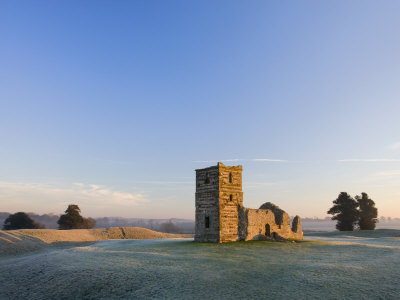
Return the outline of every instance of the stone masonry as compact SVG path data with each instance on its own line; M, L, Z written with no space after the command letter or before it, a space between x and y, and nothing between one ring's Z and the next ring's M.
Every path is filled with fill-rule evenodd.
M277 206L268 202L264 204L258 209L251 209L243 207L242 176L242 166L226 166L219 162L216 166L196 170L196 185L195 204L196 208L195 231L195 241L202 242L214 242L219 243L231 241L276 239L277 240L284 238L302 239L303 235L300 217L296 216L293 220L291 228L289 215Z

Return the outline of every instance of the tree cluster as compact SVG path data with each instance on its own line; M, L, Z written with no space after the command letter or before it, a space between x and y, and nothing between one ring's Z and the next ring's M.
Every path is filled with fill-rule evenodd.
M85 218L80 215L80 209L78 205L70 204L64 214L60 216L57 222L59 229L89 229L94 227L96 223L95 219L89 218ZM29 229L42 229L46 227L44 225L34 220L27 214L23 212L17 212L16 214L11 214L5 219L3 227L4 230Z
M89 229L94 227L96 223L95 219L89 218L83 218L80 214L80 209L78 205L72 204L70 204L65 212L65 214L61 215L58 221L57 222L59 226L59 229L65 230L72 229Z
M173 223L171 220L168 221L161 224L160 225L158 229L160 232L171 233L182 233L182 228L181 228Z
M26 213L22 212L16 212L18 213L11 214L8 216L4 222L3 229L6 230L27 229L39 229L44 228L44 226L30 218Z
M333 215L331 219L337 221L336 228L341 231L352 231L357 225L360 230L374 230L376 225L378 213L377 209L373 200L369 198L366 193L361 193L361 196L358 195L353 198L346 192L341 192L336 200L333 201L334 205L329 210L327 213Z

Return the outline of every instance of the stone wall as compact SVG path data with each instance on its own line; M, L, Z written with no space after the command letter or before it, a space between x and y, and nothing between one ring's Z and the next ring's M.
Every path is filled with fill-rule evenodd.
M202 242L219 242L220 221L219 214L219 171L218 166L197 170L196 171L196 184L195 205L196 209L195 218L195 241ZM208 229L206 223L208 220Z
M290 216L284 211L280 217L282 221L281 225L276 223L276 216L272 210L266 209L251 209L243 207L239 207L239 224L240 240L255 240L264 239L264 237L273 238L275 233L284 238L303 239L303 234L301 228L300 218L296 216L293 222L296 231L293 231L290 225Z
M291 228L289 215L277 206L268 202L264 204L258 209L251 209L243 207L242 176L242 166L226 166L219 162L216 166L196 170L196 189L195 200L196 212L195 241L202 242L222 242L244 240L252 240L279 237L288 238L303 239L303 234L301 228L301 219L296 215Z
M242 166L226 166L220 163L219 164L219 202L220 224L220 242L233 241L237 241L239 238L238 228L239 216L238 206L243 205L242 180Z

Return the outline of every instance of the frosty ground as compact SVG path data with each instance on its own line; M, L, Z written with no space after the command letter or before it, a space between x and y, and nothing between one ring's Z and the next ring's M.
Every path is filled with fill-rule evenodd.
M229 299L251 298L268 299L280 298L315 299L398 299L400 292L400 230L378 230L374 232L314 233L305 236L306 241L298 243L256 242L246 242L219 244L203 244L195 243L190 239L114 240L110 240L80 244L64 244L45 248L24 254L0 256L0 299L130 299L134 298L145 299L206 299L210 298Z

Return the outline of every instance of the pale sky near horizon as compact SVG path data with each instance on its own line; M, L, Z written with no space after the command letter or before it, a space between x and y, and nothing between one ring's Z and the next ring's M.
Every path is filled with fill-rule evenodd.
M314 1L3 1L0 5L0 211L15 212L62 213L69 203L79 204L83 215L92 217L113 216L153 218L194 218L194 169L206 167L221 161L228 165L243 165L244 206L255 208L269 200L293 215L323 217L339 193L345 191L354 196L366 191L375 202L380 216L400 217L400 32L400 1Z

